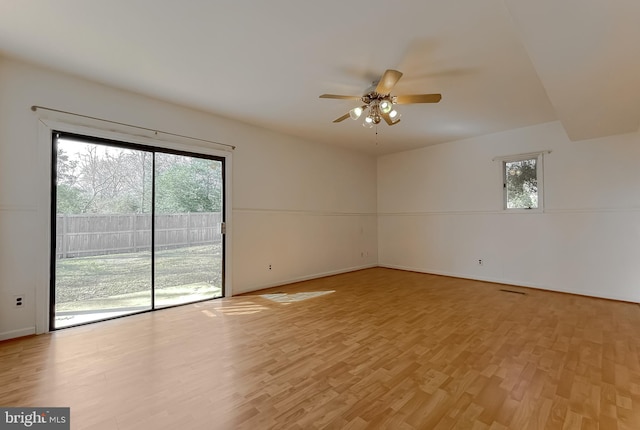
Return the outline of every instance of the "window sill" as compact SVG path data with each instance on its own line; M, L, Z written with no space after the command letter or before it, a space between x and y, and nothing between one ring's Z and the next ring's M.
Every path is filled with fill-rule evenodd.
M544 213L544 208L540 208L522 209L511 208L509 209L503 209L503 213L524 214L537 214Z

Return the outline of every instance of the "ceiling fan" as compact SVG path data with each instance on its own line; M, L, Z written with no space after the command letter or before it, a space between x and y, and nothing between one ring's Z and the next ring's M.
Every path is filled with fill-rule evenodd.
M403 74L397 70L387 69L378 81L374 81L372 85L363 96L352 96L329 94L323 94L318 97L322 98L356 100L362 101L363 105L353 108L349 112L333 121L335 123L340 122L350 117L355 121L368 109L370 110L364 119L363 126L370 128L384 120L389 126L394 125L400 122L400 115L393 107L394 104L437 103L442 99L441 94L419 94L395 96L390 95L391 91Z

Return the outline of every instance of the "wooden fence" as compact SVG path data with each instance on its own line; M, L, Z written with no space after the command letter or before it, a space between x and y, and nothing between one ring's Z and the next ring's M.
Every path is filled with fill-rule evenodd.
M66 258L147 251L151 248L151 214L120 214L100 215L86 214L76 215L58 214L56 222L56 259ZM155 215L155 244L157 249L166 249L218 243L221 241L220 226L222 218L220 213L180 213Z

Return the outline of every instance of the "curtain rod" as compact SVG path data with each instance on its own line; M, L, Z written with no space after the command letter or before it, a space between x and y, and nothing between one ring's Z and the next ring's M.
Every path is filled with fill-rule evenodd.
M76 113L37 105L31 106L31 110L35 112L39 109L44 110L76 116L99 121L130 127L152 132L156 134L161 133L166 135L204 142L227 147L235 150L237 146L217 142L199 138L192 137L184 135L138 126L120 122L100 118Z
M551 150L542 150L534 152L527 153L513 154L511 155L499 156L492 158L492 161L513 161L516 159L525 159L531 157L536 157L541 154L548 154L552 152Z

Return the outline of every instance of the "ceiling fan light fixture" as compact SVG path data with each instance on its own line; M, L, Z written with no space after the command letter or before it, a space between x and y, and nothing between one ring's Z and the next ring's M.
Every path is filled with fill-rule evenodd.
M398 111L394 110L393 110L387 114L388 119L387 122L389 125L393 125L397 124L400 120L401 115Z
M350 117L354 120L357 120L361 115L363 111L364 110L360 107L358 107L351 109L349 112Z
M366 117L363 123L363 127L368 128L372 128L374 124L374 119L370 115Z
M384 99L380 101L379 105L380 111L384 114L385 114L389 113L392 109L392 103L391 101L387 99Z

